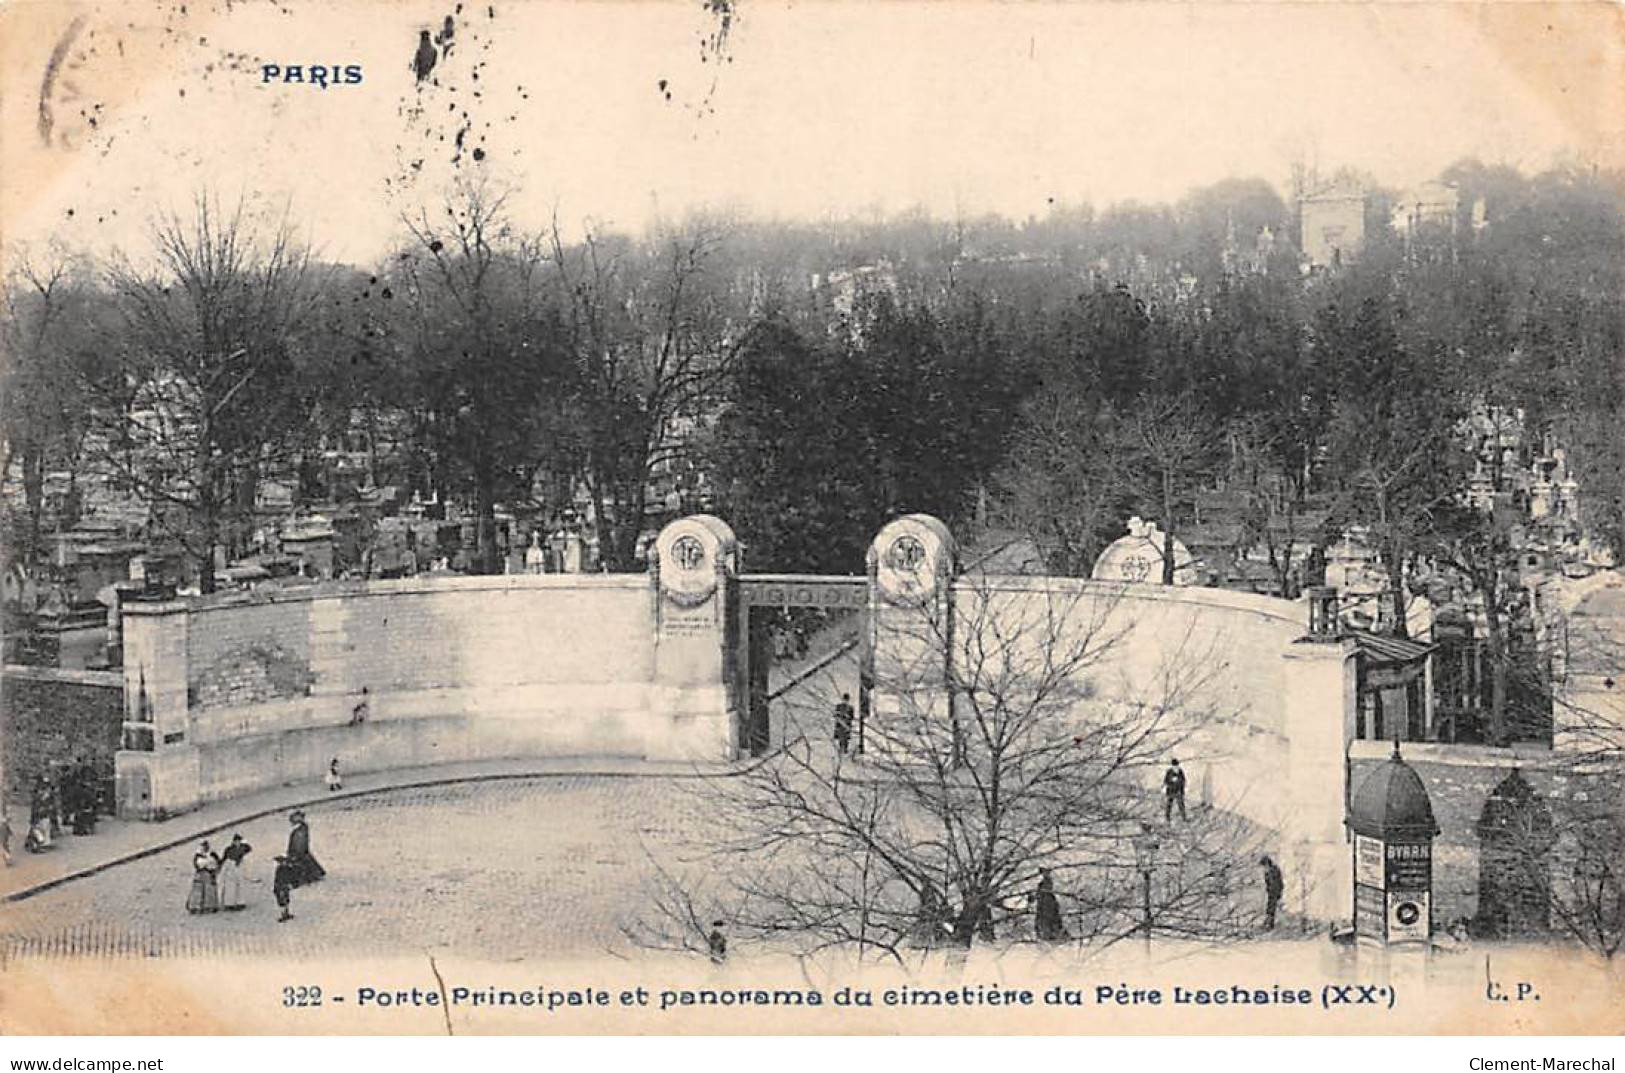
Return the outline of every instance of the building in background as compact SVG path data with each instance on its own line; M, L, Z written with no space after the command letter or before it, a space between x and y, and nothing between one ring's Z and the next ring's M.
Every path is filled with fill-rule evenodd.
M1365 217L1368 192L1351 181L1338 181L1300 199L1299 207L1302 252L1310 270L1334 268L1357 258L1366 240Z

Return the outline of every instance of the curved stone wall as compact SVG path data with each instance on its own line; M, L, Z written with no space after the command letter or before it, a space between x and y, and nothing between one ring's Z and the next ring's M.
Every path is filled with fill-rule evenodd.
M1053 578L962 578L955 586L955 626L962 648L989 633L1028 646L1052 637L1060 650L1078 655L1091 695L1109 704L1168 703L1179 708L1185 740L1170 750L1188 771L1190 800L1208 802L1280 829L1291 811L1285 776L1293 717L1286 704L1289 663L1282 657L1304 633L1308 605L1219 589ZM1155 791L1161 771L1147 773ZM1340 712L1328 711L1329 718L1341 726Z
M596 755L719 762L739 753L741 713L737 545L725 522L702 516L675 521L656 540L649 575L442 577L347 583L199 601L128 605L124 615L124 746L116 762L121 812L158 817L277 784L318 781L334 757L347 773L482 759ZM1355 707L1355 654L1349 642L1304 643L1307 605L1199 587L956 573L952 534L935 519L914 515L892 521L877 537L870 556L868 661L875 719L911 704L946 708L947 652L961 665L994 647L1021 659L1044 659L1045 646L1091 645L1083 692L1109 717L1114 705L1168 703L1188 733L1174 748L1189 774L1188 799L1245 814L1280 834L1282 858L1325 887L1319 898L1299 891L1304 908L1322 916L1341 907L1348 853L1342 829L1347 753ZM1147 794L1159 793L1160 769L1147 769Z
M130 606L125 617L126 745L151 744L121 752L121 802L129 813L164 814L273 785L319 779L333 757L349 772L499 757L583 755L669 756L675 745L650 697L656 654L651 579L644 576L529 576L417 578L278 591L270 598L244 597ZM707 759L723 759L728 743L687 743Z

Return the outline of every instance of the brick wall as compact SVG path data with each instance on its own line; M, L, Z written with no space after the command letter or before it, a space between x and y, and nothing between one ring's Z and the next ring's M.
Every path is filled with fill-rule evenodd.
M0 685L0 762L3 766L4 790L8 801L26 797L32 778L53 762L74 762L83 757L110 771L119 740L123 706L121 677L118 673L61 671L7 665Z
M189 708L235 707L305 694L310 684L309 655L309 601L213 607L199 614L196 628L188 630L187 652Z

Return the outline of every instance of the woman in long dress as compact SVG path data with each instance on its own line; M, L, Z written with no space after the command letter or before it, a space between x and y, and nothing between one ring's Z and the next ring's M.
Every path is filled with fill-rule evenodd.
M216 912L219 907L217 875L221 860L210 848L209 842L204 841L193 859L194 875L186 903L187 911L194 914Z
M291 827L286 854L291 869L293 886L298 887L319 881L325 877L325 871L310 851L310 835L304 812L296 811L290 815Z
M242 872L244 860L252 848L239 834L234 834L231 842L221 855L221 862L218 882L220 907L225 910L242 910L245 906L242 894Z

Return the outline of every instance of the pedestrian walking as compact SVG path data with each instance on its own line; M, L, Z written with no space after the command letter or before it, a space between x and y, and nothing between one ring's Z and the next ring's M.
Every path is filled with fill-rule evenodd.
M325 777L327 791L332 792L342 789L342 780L340 772L339 760L335 757L331 761Z
M1070 935L1065 926L1057 896L1054 892L1054 882L1051 873L1047 869L1042 872L1035 896L1035 937L1042 943L1062 943L1070 940Z
M851 701L850 694L843 693L840 702L834 707L834 737L840 754L844 755L848 752L855 713Z
M217 875L220 865L220 858L212 851L209 842L203 841L193 859L194 873L186 902L186 910L191 914L212 913L219 909Z
M228 912L246 908L242 893L242 876L244 860L253 848L238 834L234 834L230 843L222 853L218 881L220 907Z
M294 869L286 856L275 856L276 866L273 877L273 897L279 908L278 922L284 922L292 918L290 909L291 891L295 885L294 878Z
M1163 784L1165 793L1165 823L1169 822L1176 806L1183 821L1188 821L1185 802L1186 776L1177 759L1173 757L1164 776Z
M1278 907L1284 890L1283 873L1270 856L1266 855L1261 858L1260 863L1263 869L1266 900L1264 913L1265 919L1264 930L1274 930Z
M720 919L712 922L712 929L707 937L708 955L713 964L720 965L727 960L727 940L723 930L725 922Z

